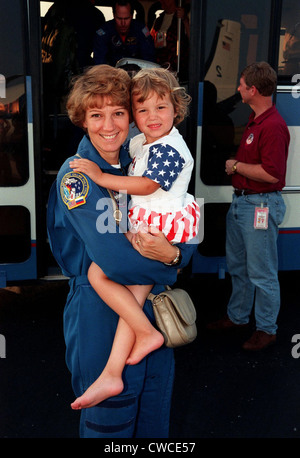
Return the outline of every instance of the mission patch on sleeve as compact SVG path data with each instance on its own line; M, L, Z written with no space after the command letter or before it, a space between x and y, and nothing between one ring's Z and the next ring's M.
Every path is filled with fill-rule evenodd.
M86 203L86 197L88 193L89 187L88 181L84 175L80 173L76 172L69 172L63 176L60 187L60 191L63 202L67 205L68 209L70 210Z

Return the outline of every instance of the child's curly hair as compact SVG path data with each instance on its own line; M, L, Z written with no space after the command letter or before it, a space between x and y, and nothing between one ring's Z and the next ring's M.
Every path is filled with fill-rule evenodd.
M137 101L142 103L147 99L152 91L156 92L158 96L162 98L168 93L173 104L176 115L174 121L174 125L178 125L188 114L188 108L191 98L186 92L185 88L180 86L174 74L168 70L163 68L158 68L148 68L140 70L132 79L131 90L131 97L138 96Z

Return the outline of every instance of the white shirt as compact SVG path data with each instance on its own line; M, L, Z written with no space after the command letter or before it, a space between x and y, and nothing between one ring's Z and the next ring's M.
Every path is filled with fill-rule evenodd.
M128 171L128 176L145 176L160 184L160 188L150 195L142 196L132 195L131 206L138 206L162 213L179 210L194 200L193 196L187 194L188 185L190 180L194 162L191 154L183 138L177 129L173 127L170 133L166 136L161 138L150 144L145 144L146 139L144 134L139 134L131 140L129 148L130 154L133 160Z

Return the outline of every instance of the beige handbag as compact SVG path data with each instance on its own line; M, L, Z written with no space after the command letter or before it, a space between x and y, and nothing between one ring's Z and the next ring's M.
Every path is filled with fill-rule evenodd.
M190 297L186 291L178 288L172 289L167 285L167 290L157 295L150 293L148 298L152 303L157 326L163 335L165 340L165 345L172 348L185 345L192 342L197 337L196 318L196 311L193 303Z

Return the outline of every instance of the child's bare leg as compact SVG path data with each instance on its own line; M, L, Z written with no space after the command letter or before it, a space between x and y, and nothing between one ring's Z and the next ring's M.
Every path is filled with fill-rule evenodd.
M111 307L130 327L134 331L136 339L136 343L143 342L144 351L140 355L140 360L137 355L132 359L131 364L136 364L145 356L149 353L162 345L164 340L162 334L154 328L142 310L143 305L148 293L151 289L150 285L135 286L135 291L140 290L139 300L143 302L141 306L128 287L116 283L107 278L102 271L96 264L92 264L89 270L89 280L95 290L107 305Z
M136 364L149 353L162 345L164 340L162 335L153 327L142 310L142 308L128 289L111 281L104 275L102 271L96 264L92 264L89 270L89 280L96 291L108 305L112 305L112 307L121 317L119 321L110 356L108 361L103 371L99 377L88 389L81 397L76 399L71 405L73 409L77 409L91 407L95 405L109 397L119 394L123 389L122 372L135 340L141 345L135 345L135 351L131 358L130 364ZM139 299L143 304L152 286L136 286L136 291ZM123 314L126 318L126 322L122 318ZM129 320L132 324L130 327Z
M132 365L136 364L144 358L149 352L149 337L145 334L141 333L141 334L136 335L136 339L134 345L128 358L126 364ZM127 285L128 290L133 294L142 309L143 307L148 295L152 289L152 285ZM161 333L157 331L159 335L160 347L164 341L163 337ZM158 348L159 347L154 347L151 351Z
M102 373L90 387L79 397L71 404L72 409L77 410L79 409L92 407L110 397L118 395L122 392L124 387L122 377L122 373L128 356L135 340L135 336L133 331L122 318L120 318L118 324L109 359Z

